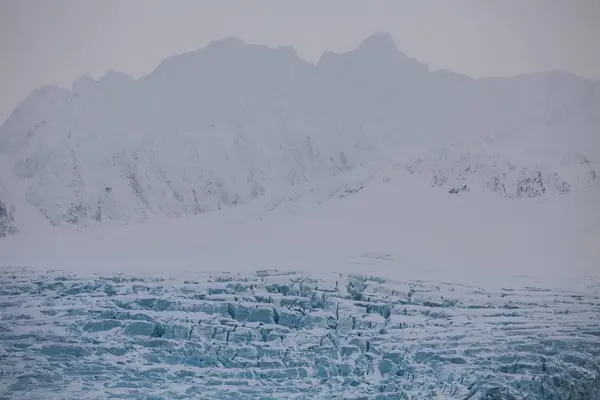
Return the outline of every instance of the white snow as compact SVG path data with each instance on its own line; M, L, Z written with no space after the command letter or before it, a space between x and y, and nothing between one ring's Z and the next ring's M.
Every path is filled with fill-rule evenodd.
M327 271L364 272L366 268L374 274L389 277L449 279L454 282L484 282L489 285L502 285L517 275L529 277L532 283L563 286L588 285L590 277L598 277L597 261L600 254L597 238L600 216L595 203L587 204L576 195L524 200L509 200L484 189L472 192L467 196L453 196L406 172L400 165L395 169L359 174L336 187L325 184L303 188L277 202L263 200L226 211L204 214L189 218L156 220L137 225L78 231L42 230L38 233L4 238L0 243L3 265L35 265L41 268L136 273L146 272L188 274L206 270L247 271L270 268L312 272ZM367 257L368 266L352 263L351 259L370 254L389 254L388 258Z
M505 186L533 177L539 171L552 192L564 184L573 189L590 184L592 171L595 177L600 150L600 85L567 73L558 71L512 78L475 80L445 71L433 71L398 51L390 35L378 34L366 39L356 50L342 54L325 53L316 66L299 59L292 49L249 45L234 37L217 41L205 48L164 60L150 75L136 80L113 70L97 82L86 76L75 81L72 90L55 87L40 88L21 103L0 129L0 180L10 195L16 227L21 233L39 229L34 213L54 225L68 227L136 223L163 216L178 217L224 209L316 179L337 176L349 170L378 163L392 165L400 157L413 160L426 157L430 147L452 148L455 159L470 151L474 159L494 156L502 165L486 165L487 171L476 177L485 184L507 172L509 163L517 169ZM425 168L452 168L451 164L441 166L426 162ZM484 147L491 142L495 147L491 150Z
M596 178L600 156L600 85L560 71L511 78L475 80L445 71L434 71L398 52L390 36L378 33L347 54L325 53L316 66L303 61L289 48L269 49L229 37L198 51L166 59L152 74L137 80L113 71L98 81L83 76L69 90L49 86L32 93L0 128L0 232L11 234L0 239L0 343L0 390L20 398L51 395L90 398L94 396L189 398L255 398L259 395L296 398L484 398L592 396L598 395L598 290L600 283L600 178Z

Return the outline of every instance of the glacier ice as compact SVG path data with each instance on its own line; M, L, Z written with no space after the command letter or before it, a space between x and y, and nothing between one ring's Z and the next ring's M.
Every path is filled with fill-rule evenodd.
M225 399L286 398L410 399L415 398L497 399L590 399L600 397L600 331L597 324L600 308L597 291L576 292L559 288L527 286L527 281L496 291L445 282L397 281L356 274L305 275L274 270L246 273L198 274L198 279L183 281L164 276L80 275L56 271L41 272L22 268L3 268L0 280L0 357L1 391L12 398L202 398Z
M6 198L6 190L3 186L0 180L0 237L11 235L18 233L18 231L15 225L13 214L13 208L8 202Z

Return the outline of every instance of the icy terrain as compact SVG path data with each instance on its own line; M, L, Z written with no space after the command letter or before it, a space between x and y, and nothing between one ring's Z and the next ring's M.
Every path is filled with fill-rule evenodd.
M600 285L583 292L526 286L525 280L505 289L494 290L440 281L394 281L367 275L311 274L265 270L247 274L233 273L199 274L195 280L177 280L173 278L118 275L80 275L51 272L41 274L28 269L3 269L0 281L2 316L0 323L0 390L13 398L61 398L268 399L273 398L322 399L592 399L600 397Z
M469 196L453 196L406 172L402 164L393 169L350 173L334 187L329 179L278 201L243 205L229 211L100 230L42 232L36 235L8 237L0 242L1 267L0 392L12 398L135 398L266 399L270 398L429 399L594 399L600 395L600 284L597 204L557 195L554 201L510 201L484 188L474 189Z
M326 53L315 66L303 61L289 48L270 49L229 38L165 61L151 74L136 81L113 71L98 81L83 76L71 88L42 87L21 103L0 130L0 398L44 398L267 399L271 398L426 399L600 399L600 166L600 85L560 71L508 78L475 80L445 71L433 71L400 53L389 36L380 34L366 39L356 50L343 54Z

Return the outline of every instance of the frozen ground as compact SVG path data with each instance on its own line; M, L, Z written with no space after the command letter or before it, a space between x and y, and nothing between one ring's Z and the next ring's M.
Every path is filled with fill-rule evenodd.
M35 91L0 128L0 343L0 398L184 398L203 399L286 398L447 399L600 399L600 274L599 85L560 71L505 79L474 80L444 71L433 71L398 52L390 36L375 35L347 54L326 53L316 66L300 60L291 49L248 45L236 39L224 39L201 50L167 59L151 74L137 81L113 71L98 81L83 77L70 90L48 87Z
M10 398L197 398L204 399L312 398L421 399L592 399L600 397L600 272L594 262L598 259L597 208L572 201L575 197L557 197L552 201L514 201L476 190L468 196L451 196L398 169L376 173L356 187L351 181L270 202L192 218L97 230L42 232L3 239L0 243L0 303L3 311L0 323L0 394Z
M418 399L431 398L486 399L592 399L600 397L600 286L596 285L583 292L527 286L526 279L498 290L439 281L394 281L367 275L323 273L308 274L270 270L247 273L198 274L196 280L180 280L167 277L93 274L83 275L49 271L44 273L26 268L3 268L0 282L2 317L0 324L0 357L1 391L11 398L165 398L240 399L271 398Z

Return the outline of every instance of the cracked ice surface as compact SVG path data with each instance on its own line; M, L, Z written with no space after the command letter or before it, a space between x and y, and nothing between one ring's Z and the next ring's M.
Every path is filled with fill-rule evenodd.
M441 282L395 281L369 276L335 274L311 275L271 270L246 273L198 274L197 279L184 281L160 276L78 275L55 271L41 273L21 268L3 268L0 280L0 392L12 398L93 398L235 399L276 398L414 399L425 398L494 399L600 399L600 314L599 285L592 285L583 292L517 285L492 291L478 287Z

